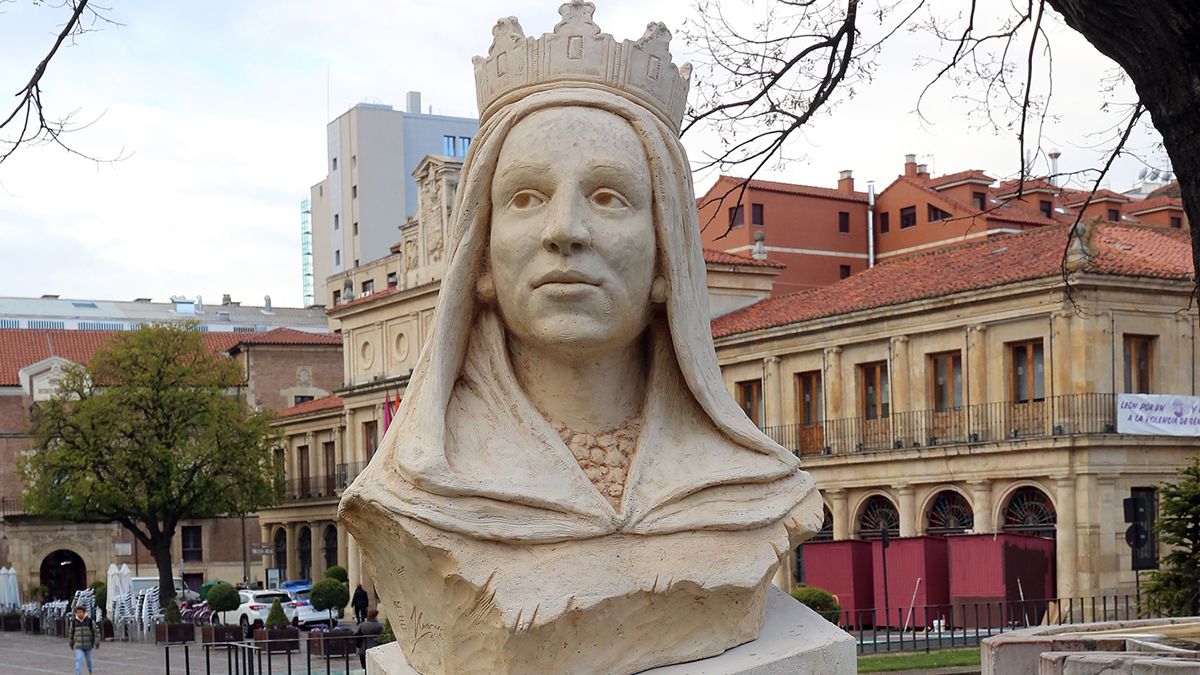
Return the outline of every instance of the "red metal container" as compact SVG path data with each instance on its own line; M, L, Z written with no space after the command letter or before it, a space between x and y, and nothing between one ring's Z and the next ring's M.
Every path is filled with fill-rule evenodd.
M1046 608L1043 601L1055 597L1055 540L1014 533L999 533L948 537L950 566L950 600L955 606L955 623L969 627L999 625L999 621L1023 623L1039 620Z
M870 625L873 620L874 599L871 546L870 542L855 540L813 542L802 545L806 585L823 589L835 595L842 607L842 625L847 628L856 628L864 624Z
M887 554L888 599L888 617L884 618L885 606L883 575L883 551L880 541L872 542L874 589L877 626L885 626L919 628L930 627L936 619L947 619L949 600L949 570L947 538L921 536L916 537L891 539Z

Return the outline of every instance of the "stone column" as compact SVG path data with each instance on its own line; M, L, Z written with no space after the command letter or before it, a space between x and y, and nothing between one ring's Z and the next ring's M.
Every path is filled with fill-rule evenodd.
M852 530L850 520L851 516L848 511L847 494L844 489L832 489L823 491L829 500L832 519L834 540L844 540L852 538Z
M1075 492L1076 482L1074 476L1055 477L1056 532L1056 557L1058 596L1063 598L1072 597L1078 592L1077 583L1076 505Z
M293 522L286 524L287 540L287 568L286 572L288 578L298 578L299 566L298 535L299 530L298 523Z
M1119 512L1122 496L1118 495L1116 487L1118 474L1100 474L1095 478L1094 504L1082 517L1077 516L1083 526L1078 529L1086 530L1088 524L1092 524L1096 537L1095 550L1089 551L1090 546L1084 546L1084 557L1092 560L1092 577L1095 591L1101 593L1117 593L1121 582L1121 573L1130 566L1120 564L1122 560L1129 560L1125 556L1131 555L1130 550L1123 542L1123 531L1126 524L1116 517L1105 517L1106 514Z
M338 542L338 564L344 567L349 571L350 567L348 556L348 543L350 536L345 527L338 526L337 530Z
M355 411L349 407L345 407L345 413L344 454L347 462L352 463L364 462L366 459L365 452L360 446L360 441L355 434L357 415Z
M769 356L763 359L763 375L765 414L765 426L770 427L780 426L784 424L780 358L776 356Z
M899 533L900 537L912 537L917 535L919 530L918 524L919 516L915 502L915 489L910 485L901 485L898 489Z
M326 524L321 521L309 522L310 533L312 545L311 554L311 577L314 581L325 578L324 572L326 568L324 552L324 531Z
M315 491L319 489L319 485L323 472L322 464L319 458L320 456L317 447L317 441L315 432L306 432L306 443L308 450L309 482L310 486L310 490Z
M847 453L853 451L853 439L839 437L837 425L829 423L843 419L843 384L840 347L833 347L824 349L824 361L823 384L825 395L824 401L825 407L825 434L824 438L825 444L833 453Z
M978 405L989 402L988 390L987 353L987 326L983 325L968 327L967 336L967 361L968 395L970 405Z
M992 487L989 479L968 482L970 490L974 522L973 529L975 533L993 533L997 530L992 512Z
M261 578L265 586L268 577L267 570L276 567L277 564L274 559L274 541L273 534L275 528L273 524L264 524L260 522L261 537L262 545L270 547L272 552L270 556L261 556L262 566L262 574Z
M1051 314L1051 338L1053 342L1053 348L1050 354L1050 361L1045 364L1046 371L1052 379L1051 384L1054 396L1063 396L1076 393L1073 378L1072 344L1071 339L1071 327L1072 313L1059 311Z
M893 357L891 371L891 412L902 412L914 409L912 404L910 380L911 365L909 358L909 341L907 336L898 336L891 339Z

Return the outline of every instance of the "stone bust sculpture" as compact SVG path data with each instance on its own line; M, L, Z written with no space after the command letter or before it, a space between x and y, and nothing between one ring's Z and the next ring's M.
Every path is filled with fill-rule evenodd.
M822 508L815 486L791 454L761 433L731 398L722 382L709 329L703 256L688 162L678 138L690 69L671 64L666 28L652 23L641 40L618 43L592 23L592 4L576 0L561 7L562 22L540 39L526 38L514 18L498 21L489 57L475 59L482 125L466 159L448 243L450 255L431 332L398 413L373 460L344 495L339 515L359 543L407 663L425 674L448 672L629 672L709 656L756 637L767 586L781 555L820 528Z

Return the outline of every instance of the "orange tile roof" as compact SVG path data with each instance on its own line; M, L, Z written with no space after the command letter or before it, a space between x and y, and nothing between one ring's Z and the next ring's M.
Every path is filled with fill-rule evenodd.
M1019 204L1005 203L992 206L982 214L984 218L1001 221L1035 225L1053 225L1056 221L1046 218L1039 213L1022 208ZM928 184L911 177L900 176L896 182L904 182L944 201L958 209L960 213L954 214L962 216L981 213L979 209L956 198L933 189Z
M958 183L970 181L975 182L982 181L990 185L995 179L989 176L981 170L971 169L941 176L929 180L924 183L929 187L935 189Z
M335 394L304 402L284 409L277 414L278 417L289 417L325 411L342 409L343 405L343 399Z
M1131 201L1130 197L1105 188L1101 188L1096 190L1089 200L1089 190L1062 189L1061 196L1064 202L1068 206L1078 206L1086 202L1090 204L1108 201L1115 201L1123 203Z
M1162 196L1181 198L1181 187L1178 180L1174 180L1152 191L1147 197L1147 199L1151 199Z
M785 268L785 265L767 260L760 260L745 256L738 255L710 249L703 249L705 263L736 266L755 267Z
M0 386L19 386L19 371L27 366L53 356L58 356L79 364L87 364L97 350L120 332L115 331L59 330L29 329L0 329ZM227 352L240 342L256 334L243 332L213 332L203 334L203 343L217 351Z
M749 180L748 190L752 189L808 196L866 203L868 199L867 193L855 191L848 193L837 189L757 179ZM717 181L736 182L742 182L743 178L722 175ZM710 193L717 188L715 184L709 191Z
M280 327L265 332L249 334L237 344L242 345L342 345L342 336L338 333L317 333L302 331L286 327Z
M1163 195L1165 196L1151 197L1141 201L1136 201L1126 206L1125 211L1131 214L1138 214L1165 208L1172 208L1182 210L1183 206L1181 199Z
M820 318L1041 278L1058 277L1069 225L1052 225L1013 235L993 237L935 250L881 264L831 285L771 298L713 320L711 327L716 338ZM1099 274L1176 279L1191 277L1190 238L1187 232L1109 223L1088 224L1088 247L1093 255L1082 270Z
M1036 191L1048 191L1056 194L1059 192L1059 188L1048 180L1040 178L1025 179L1022 191L1024 193L1028 193ZM1013 195L1017 193L1019 181L1017 178L1012 180L1002 181L996 189L994 194L1000 197L1004 197Z

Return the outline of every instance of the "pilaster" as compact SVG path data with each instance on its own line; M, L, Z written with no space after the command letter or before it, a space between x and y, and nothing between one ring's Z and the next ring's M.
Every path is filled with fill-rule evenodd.
M971 495L973 515L973 531L979 534L992 533L996 532L996 525L992 511L992 488L991 481L987 479L968 482Z
M781 377L780 358L776 356L769 356L763 359L763 371L765 403L765 425L769 427L784 425Z
M1074 597L1078 591L1077 576L1077 537L1076 500L1075 496L1076 480L1072 475L1054 478L1056 517L1056 557L1058 596L1063 598Z
M917 536L919 529L918 523L920 516L917 512L915 500L915 489L910 485L903 485L898 488L899 531L900 537L910 537Z
M833 526L834 540L845 540L851 538L850 515L848 511L848 496L844 489L830 489L823 492L829 500Z
M902 412L912 410L910 379L911 365L909 357L909 340L907 336L898 336L891 339L892 362L891 373L891 409L895 412Z

